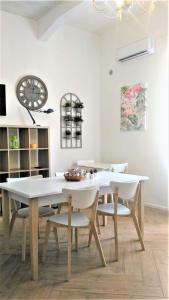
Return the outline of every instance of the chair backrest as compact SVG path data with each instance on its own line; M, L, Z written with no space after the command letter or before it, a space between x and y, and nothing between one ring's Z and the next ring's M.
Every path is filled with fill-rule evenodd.
M122 163L118 164L112 164L110 165L110 169L112 172L123 173L128 173L128 163Z
M58 177L63 177L64 176L64 172L55 172L55 176Z
M121 198L125 200L132 200L134 201L136 197L137 191L139 186L139 182L138 181L126 182L118 182L112 181L110 184L113 193L117 193L119 198Z
M91 188L79 189L63 189L63 192L66 198L68 198L71 200L71 204L73 208L78 209L84 209L89 208L94 204L97 199L98 193L98 188L96 187L89 187Z
M93 160L78 160L77 162L77 166L86 166L92 164L94 164L95 161Z
M43 178L43 176L41 175L34 175L36 176L24 177L11 178L7 178L7 182L10 183L19 181L36 179Z

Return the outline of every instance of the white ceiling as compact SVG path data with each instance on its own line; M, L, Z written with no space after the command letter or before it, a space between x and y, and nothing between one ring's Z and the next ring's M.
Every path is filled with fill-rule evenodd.
M66 22L64 19L64 24L72 25L73 26L77 26L82 29L94 32L96 32L112 21L101 14L96 12L92 4L92 0L82 0L82 2L74 8L70 10L70 12L66 14ZM35 20L38 20L54 9L56 7L63 6L71 2L76 2L70 0L64 1L66 0L56 1L35 1L31 0L27 1L22 0L16 1L8 1L0 1L0 9L7 12L18 15Z
M26 1L22 0L18 1L8 1L4 0L6 1L0 1L1 9L1 10L18 15L36 20L37 20L46 14L46 13L57 5L59 5L61 1L31 1L33 0Z
M89 31L99 33L103 31L109 24L113 24L120 21L116 19L107 18L101 13L96 12L92 4L92 0L80 0L42 1L31 1L33 0L26 1L22 0L16 1L10 0L12 1L0 1L0 9L18 15L36 20L41 23L41 19L47 18L47 23L49 23L50 18L52 23L55 17L56 20L59 19L59 24L65 24L73 26ZM139 17L139 15L147 12L148 10L149 1L136 1L132 9L133 17ZM127 20L132 17L127 13L123 17L122 22ZM168 1L163 0L159 3L167 3ZM158 0L156 4L158 7ZM144 5L140 4L144 2Z
M116 21L105 17L103 14L96 12L92 4L92 1L87 1L83 3L82 3L73 9L70 14L67 15L66 20L66 24L69 25L73 26L78 27L85 30L98 33L99 32L107 25L112 22Z
M146 14L151 15L151 7L150 2L149 0L141 1L135 1L133 7L128 11L124 12L121 22L117 17L116 19L116 12L112 10L112 13L106 14L100 13L95 9L93 5L92 0L83 0L83 2L78 5L71 10L66 16L65 23L68 25L74 26L79 28L85 30L92 32L99 33L103 32L107 27L116 24L118 25L119 23L128 21L132 18L139 22L139 18L142 14ZM160 4L164 4L164 9L167 9L167 6L168 0L160 0L155 3L156 8Z

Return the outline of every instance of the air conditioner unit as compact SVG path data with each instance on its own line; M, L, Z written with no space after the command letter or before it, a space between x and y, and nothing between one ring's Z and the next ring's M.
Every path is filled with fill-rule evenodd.
M147 39L140 40L128 45L121 48L117 49L117 60L120 62L124 62L135 58L141 56L154 53L154 40L151 38L145 38Z

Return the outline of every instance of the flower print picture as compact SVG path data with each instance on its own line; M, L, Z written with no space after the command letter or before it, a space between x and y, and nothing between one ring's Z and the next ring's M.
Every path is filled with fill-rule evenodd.
M146 126L146 89L145 84L140 83L132 86L123 86L121 89L121 130L124 131L141 130L145 130Z

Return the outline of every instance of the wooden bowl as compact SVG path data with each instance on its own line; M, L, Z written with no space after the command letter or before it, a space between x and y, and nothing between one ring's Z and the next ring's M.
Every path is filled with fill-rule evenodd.
M73 176L65 174L64 175L65 179L68 181L80 181L85 179L85 176Z

